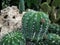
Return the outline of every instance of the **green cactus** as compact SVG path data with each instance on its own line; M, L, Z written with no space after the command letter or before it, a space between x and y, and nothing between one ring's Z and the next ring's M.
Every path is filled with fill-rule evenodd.
M25 13L22 19L22 26L23 24L22 28L23 26L22 31L26 38L33 40L37 40L37 41L41 39L40 37L44 37L42 36L47 32L49 25L50 21L48 15L43 12L33 11L27 11L29 12Z
M25 10L24 0L19 0L19 9L22 14L23 10L24 12Z
M60 36L59 35L53 34L51 33L51 34L48 34L48 39L47 39L48 45L60 45ZM48 41L48 40L50 40Z
M60 35L60 26L58 24L52 23L54 24L50 24L49 29L50 34L51 33L55 33Z
M1 45L25 45L25 40L21 32L19 31L14 31L12 32L11 32L2 38L1 43Z
M52 33L49 33L47 36L47 38L41 42L39 42L39 45L60 45L60 36Z

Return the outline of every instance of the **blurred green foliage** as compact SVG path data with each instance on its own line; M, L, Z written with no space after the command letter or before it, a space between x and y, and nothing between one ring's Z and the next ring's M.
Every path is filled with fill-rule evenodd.
M6 8L6 7L11 5L9 4L11 0L2 0L2 8Z
M26 9L31 9L39 11L43 11L48 14L49 14L51 22L53 23L54 22L58 22L60 19L60 0L2 0L2 8L7 8L5 7L14 5L18 7L20 11L21 12L22 12Z
M60 0L53 0L53 1L52 5L55 6L59 6L60 8Z

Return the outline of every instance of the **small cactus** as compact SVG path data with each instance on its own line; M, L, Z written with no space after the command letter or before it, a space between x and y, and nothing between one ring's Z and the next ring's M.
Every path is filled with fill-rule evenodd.
M1 42L1 45L25 45L25 40L21 32L17 31L12 31L14 32L11 32L5 36L3 38Z
M60 26L58 24L52 23L54 24L50 24L49 29L50 34L51 33L55 33L59 35L60 35Z
M41 42L39 42L39 45L60 45L60 36L52 33L49 33L47 36L47 38Z
M33 40L37 40L37 41L41 39L39 38L44 36L43 35L47 32L49 25L50 20L49 19L48 15L43 12L31 11L27 11L29 12L25 13L22 19L22 23L23 27L22 25L22 31L26 38Z

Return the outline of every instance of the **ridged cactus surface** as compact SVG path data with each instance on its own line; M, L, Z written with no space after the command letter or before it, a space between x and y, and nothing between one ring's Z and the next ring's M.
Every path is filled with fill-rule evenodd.
M60 25L53 23L51 25L50 23L49 30L50 33L54 33L60 35Z
M47 31L49 26L50 21L48 15L43 12L33 11L27 11L29 12L25 13L22 19L22 23L23 27L22 25L22 31L26 38L33 40L37 40L37 41L41 39L40 37L43 37L44 33L45 35Z
M17 31L13 31L15 32L11 32L5 36L3 38L1 42L1 45L25 45L25 40L21 32Z
M52 33L49 33L47 36L46 40L44 40L41 42L39 42L39 45L60 45L60 36Z

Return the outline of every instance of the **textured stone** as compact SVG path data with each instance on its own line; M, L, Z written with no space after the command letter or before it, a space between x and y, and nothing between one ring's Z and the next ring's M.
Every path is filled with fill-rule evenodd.
M13 7L8 7L4 9L1 10L0 21L0 38L9 32L13 31L13 29L17 28L21 28L22 24L21 25L22 18L22 14L20 14L18 8L15 6L11 6Z

